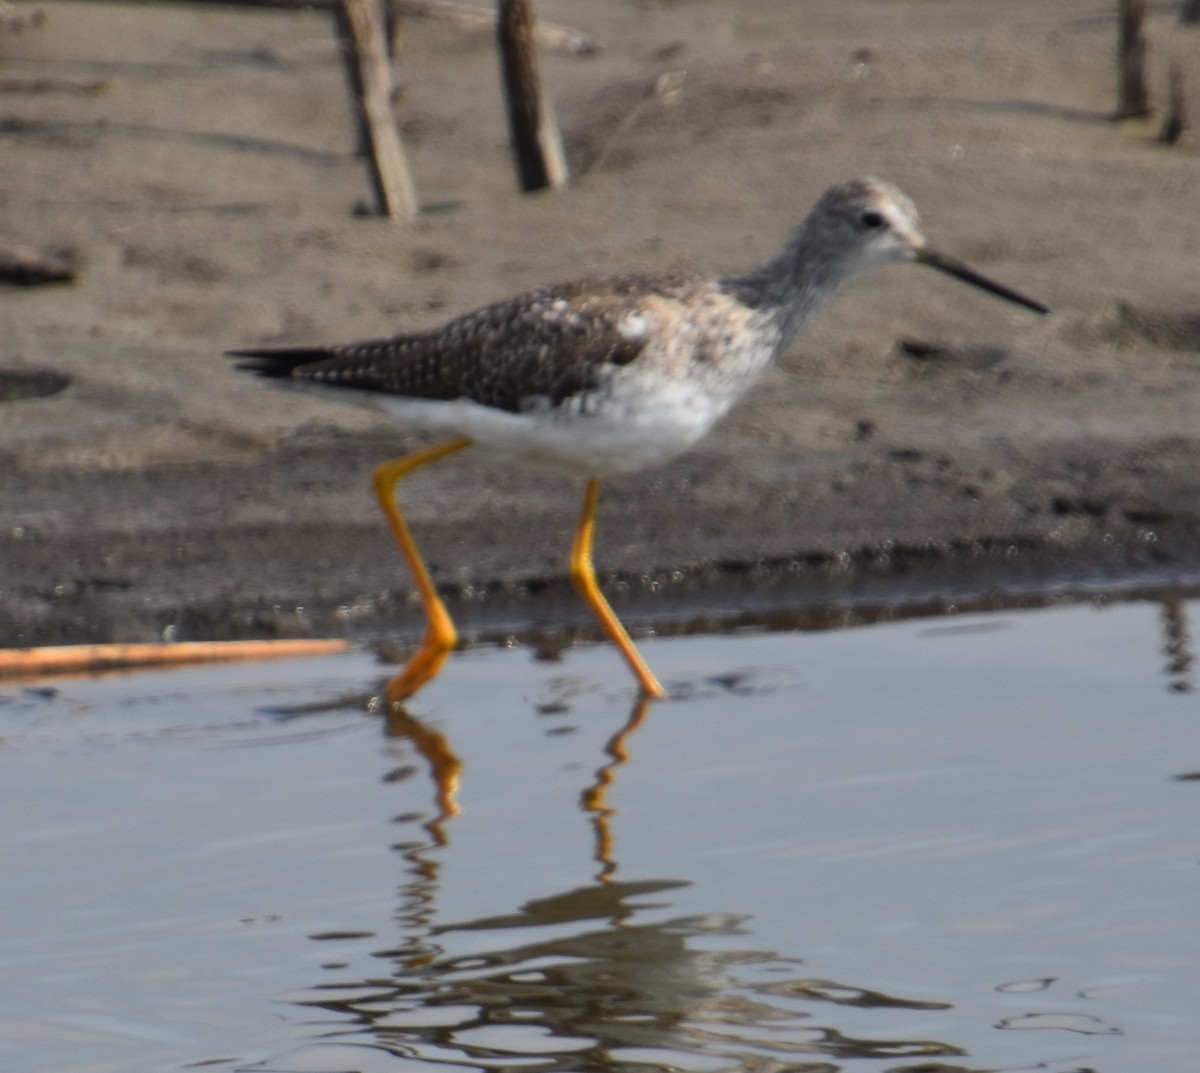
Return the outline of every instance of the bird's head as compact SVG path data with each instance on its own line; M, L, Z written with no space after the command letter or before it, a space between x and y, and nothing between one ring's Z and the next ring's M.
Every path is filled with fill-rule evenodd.
M898 263L915 262L938 270L1002 298L1043 314L1049 311L1044 305L982 275L962 262L931 247L920 230L916 208L911 199L893 185L874 178L861 178L842 183L829 189L818 202L806 223L809 241L814 241L827 255L842 258L844 276L849 276L870 268Z

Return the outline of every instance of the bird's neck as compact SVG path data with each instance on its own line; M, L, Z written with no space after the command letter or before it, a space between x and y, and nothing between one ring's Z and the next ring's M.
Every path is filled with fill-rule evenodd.
M831 256L812 229L802 224L776 257L741 276L723 280L723 286L744 304L761 311L775 322L781 334L777 353L782 353L801 333L809 320L853 271L843 258Z

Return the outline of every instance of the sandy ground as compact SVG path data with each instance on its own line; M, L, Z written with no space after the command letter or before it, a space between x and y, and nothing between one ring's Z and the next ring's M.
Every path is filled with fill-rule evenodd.
M368 198L328 16L173 4L52 3L40 25L0 35L0 79L68 78L92 90L0 91L0 242L74 253L78 284L0 291L0 644L416 630L410 587L368 491L371 466L420 442L371 411L276 390L231 370L223 349L272 341L344 340L427 326L514 289L597 272L668 269L736 271L770 256L827 184L857 174L880 174L915 197L931 240L1053 307L1042 319L914 267L878 274L843 293L765 382L703 446L669 467L605 486L596 556L619 606L644 619L718 605L932 598L1109 579L1194 577L1200 565L1200 160L1195 139L1171 150L1154 142L1158 121L1114 125L1116 4L1070 0L896 0L543 3L542 16L587 28L603 46L596 56L546 55L544 68L579 181L563 192L524 197L514 189L492 41L413 19L402 30L398 113L425 214L412 228L355 213ZM509 471L470 451L406 485L406 507L438 577L470 623L566 620L565 557L580 490L566 481ZM1190 77L1191 114L1200 114L1200 30L1176 27L1172 4L1155 7L1150 68L1161 98L1172 51ZM653 93L668 72L678 93Z

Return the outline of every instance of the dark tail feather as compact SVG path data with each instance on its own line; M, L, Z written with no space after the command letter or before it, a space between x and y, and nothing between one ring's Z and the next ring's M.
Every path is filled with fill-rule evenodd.
M237 361L235 369L253 373L266 378L290 378L298 368L324 360L331 355L327 349L319 347L302 347L288 348L256 348L227 351L225 356L247 360Z

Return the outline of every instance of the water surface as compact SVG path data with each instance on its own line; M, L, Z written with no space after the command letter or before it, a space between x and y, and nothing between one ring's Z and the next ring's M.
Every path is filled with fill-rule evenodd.
M0 688L0 860L4 861L0 951L0 1067L31 1073L108 1073L191 1068L264 1071L583 1070L612 1071L886 1071L1019 1070L1192 1073L1200 1043L1195 1000L1200 991L1200 740L1187 629L1200 603L1150 601L916 620L853 630L647 640L642 651L679 698L639 708L619 659L606 645L573 649L547 663L522 648L460 652L390 732L366 702L386 673L369 654Z

